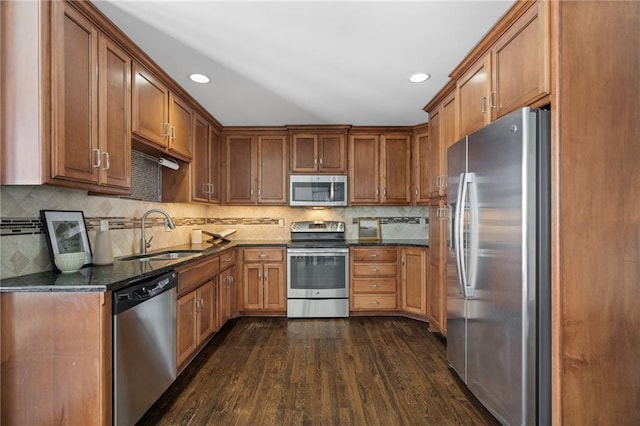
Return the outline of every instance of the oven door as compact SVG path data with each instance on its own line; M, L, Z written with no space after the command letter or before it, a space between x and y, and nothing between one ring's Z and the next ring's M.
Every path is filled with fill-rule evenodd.
M315 249L311 248L288 248L287 253L287 283L288 287L287 298L349 298L349 261L348 248Z

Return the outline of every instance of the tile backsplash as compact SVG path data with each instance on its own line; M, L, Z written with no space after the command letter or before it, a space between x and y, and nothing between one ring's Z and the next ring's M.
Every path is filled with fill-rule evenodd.
M154 237L151 250L182 244L189 243L191 229L198 228L212 232L233 228L238 232L231 236L232 240L265 240L288 241L290 222L304 220L340 220L346 223L347 239L357 239L357 218L380 218L382 238L428 238L428 209L424 207L353 207L318 210L280 206L215 206L181 203L161 203L102 196L88 196L86 191L48 186L38 186L0 186L0 278L5 278L39 272L51 269L51 261L43 228L40 218L40 210L83 210L90 242L92 246L101 220L106 219L109 223L114 256L123 256L139 251L140 227L140 218L148 209L157 208L165 210L174 220L177 228L166 233L163 225L164 221L160 215L150 215L146 222L146 238Z

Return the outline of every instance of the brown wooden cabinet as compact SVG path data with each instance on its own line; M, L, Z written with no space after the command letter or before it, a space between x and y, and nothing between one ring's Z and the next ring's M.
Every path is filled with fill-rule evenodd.
M429 323L429 329L435 332L439 332L446 335L446 261L445 253L446 229L446 208L443 200L439 200L429 206L429 259L427 269L427 316Z
M216 126L212 125L204 118L196 113L194 117L193 136L194 134L194 151L193 160L190 165L191 171L191 200L195 201L218 204L220 191L219 185L220 165L220 133Z
M67 186L76 186L103 192L127 194L130 190L131 183L130 132L129 120L130 108L130 86L131 58L113 42L96 28L93 23L70 4L63 2L52 2L51 7L52 18L51 37L52 60L51 65L52 103L57 106L51 110L52 124L51 155L51 178L67 182Z
M263 247L265 248L243 248L242 284L243 306L244 311L257 311L286 312L286 283L284 257L284 248Z
M224 253L220 257L220 265L221 271L219 275L218 288L218 320L217 324L218 328L223 326L236 312L236 291L235 250Z
M0 395L0 423L4 425L32 425L62 423L72 425L96 425L107 426L112 424L112 305L111 292L19 292L0 294L2 332L0 336L2 385Z
M380 246L359 246L350 248L350 310L354 312L379 312L397 311L399 306L398 277L398 263L397 248Z
M350 203L354 205L371 205L375 204L398 205L409 205L411 201L411 135L407 133L395 133L359 133L351 134L349 138L349 170L350 184L349 193Z
M169 90L167 86L157 77L134 60L133 69L132 96L132 131L139 141L156 149L160 152L165 152L180 159L190 161L193 155L192 126L192 109L190 105Z
M429 189L430 199L435 199L446 195L447 183L447 149L458 140L457 111L456 93L453 85L450 85L450 89L439 104L429 112L429 142L430 146L429 167Z
M178 274L177 327L177 361L178 371L182 370L218 328L217 300L218 274L220 267L219 257L213 257L190 263L177 269Z
M530 8L496 41L491 50L492 88L489 105L492 110L492 119L496 119L520 107L530 105L550 92L550 60L549 1L539 1Z
M235 205L253 205L258 204L287 205L287 164L288 146L286 134L279 132L265 132L260 134L252 133L227 134L225 140L225 190L225 198L226 204Z
M491 122L491 114L489 102L489 98L491 93L491 75L490 64L491 56L487 54L470 67L468 71L457 80L458 118L458 126L461 135L467 135L479 129L485 125Z
M412 193L413 203L418 205L427 204L430 198L429 189L430 152L429 126L426 124L418 126L414 129L412 153Z
M318 173L335 174L345 174L347 171L347 161L346 140L347 126L332 127L329 128L290 127L291 145L291 153L290 158L291 166L290 173L314 174Z
M406 247L401 249L400 257L401 261L402 304L402 311L422 317L426 318L427 312L427 253L426 249L414 247Z

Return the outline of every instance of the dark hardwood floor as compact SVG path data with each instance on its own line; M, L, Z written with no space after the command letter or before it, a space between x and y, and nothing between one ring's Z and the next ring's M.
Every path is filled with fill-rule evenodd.
M392 317L352 317L348 319L327 319L241 318L227 324L140 421L141 425L492 425L499 424L466 390L447 368L445 346L427 330L426 324L408 319Z

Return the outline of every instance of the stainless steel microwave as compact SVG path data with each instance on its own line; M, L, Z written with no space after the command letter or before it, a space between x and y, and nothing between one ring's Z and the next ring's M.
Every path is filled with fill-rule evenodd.
M343 175L290 175L290 206L347 206L348 197L347 186L347 176Z

